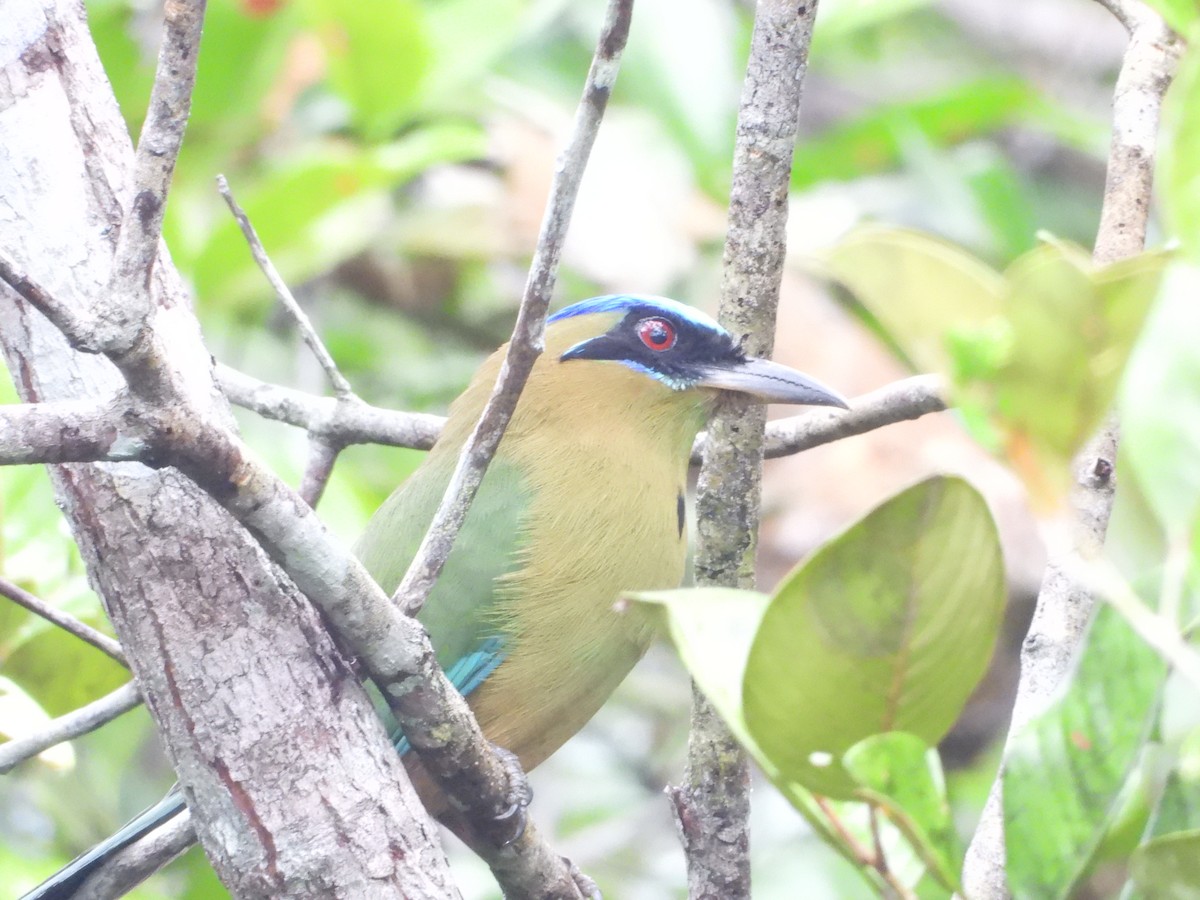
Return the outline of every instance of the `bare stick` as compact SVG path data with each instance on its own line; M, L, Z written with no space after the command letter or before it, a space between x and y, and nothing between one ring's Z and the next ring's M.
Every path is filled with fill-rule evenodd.
M96 648L128 669L128 663L118 642L67 613L57 609L5 578L0 578L0 595L8 599Z
M520 309L501 372L485 410L462 451L447 490L416 555L393 597L404 609L414 616L424 605L461 528L470 505L509 422L526 381L544 345L545 321L568 224L590 152L617 74L630 23L632 0L611 0L577 112L570 141L557 162L551 191Z
M309 458L299 491L301 497L313 508L317 505L332 473L333 467L340 451L339 447L315 436L311 436L309 442Z
M159 251L161 228L170 184L189 115L206 0L166 0L164 32L150 101L135 155L130 195L121 224L108 291L109 296L123 298L121 303L100 304L90 346L101 352L122 354L133 348L140 338L152 308L150 280Z
M395 411L372 406L358 399L346 400L318 396L294 389L266 383L223 365L217 365L217 377L222 389L231 403L253 411L267 418L303 428L315 437L320 437L340 446L369 443L426 450L433 446L445 422L445 417L428 414Z
M920 375L898 381L852 400L848 411L817 408L795 416L767 422L764 443L764 457L770 459L785 457L831 442L866 433L893 424L914 419L947 409L947 391L943 379L936 375ZM702 461L707 442L707 433L701 433L692 449L692 464L697 465Z
M773 346L775 316L786 250L786 218L791 165L797 135L801 92L817 4L762 0L757 5L749 61L739 113L719 319L752 355L766 356ZM749 767L745 754L700 690L693 685L693 708L688 761L683 785L670 791L687 861L690 900L733 900L750 897L749 832ZM711 422L697 499L698 539L695 566L697 584L752 587L760 498L765 409L738 398L729 398Z
M1090 590L1075 577L1085 561L1095 558L1102 548L1112 507L1118 434L1115 423L1109 423L1076 460L1077 483L1072 499L1075 522L1072 552L1048 565L1021 657L1021 674L1009 732L1010 740L1057 696L1086 637L1095 602ZM1113 130L1102 211L1093 256L1097 263L1108 263L1140 252L1144 248L1152 186L1157 130L1163 95L1172 80L1180 43L1157 15L1141 4L1117 0L1101 0L1132 31L1114 93ZM1004 758L966 856L963 874L964 893L974 900L1000 900L1009 896L1006 875L1003 790Z
M275 292L277 298L296 323L305 342L322 367L338 397L353 396L352 386L341 373L331 355L320 338L310 320L271 261L247 215L234 198L224 174L217 176L216 182L218 189L241 228L254 259Z
M12 739L0 745L0 774L6 774L20 763L37 755L50 747L91 732L140 704L141 698L137 685L131 681L111 693L47 723L36 733Z
M186 851L197 839L189 811L184 811L134 843L122 849L82 883L72 896L84 900L106 900L121 897Z
M336 400L264 382L220 364L217 377L230 402L270 419L306 429L310 434L325 436L341 446L371 443L422 450L431 449L445 422L444 416L397 411L372 406L363 402L340 403ZM820 445L948 409L945 382L938 375L920 375L897 381L853 400L849 411L814 410L767 423L764 450L766 458L788 456ZM692 465L700 465L708 434L702 432L692 450Z
M149 452L150 436L145 424L127 415L128 405L119 397L107 403L93 400L0 405L0 465L100 461L127 461L144 459ZM0 278L8 264L0 249Z

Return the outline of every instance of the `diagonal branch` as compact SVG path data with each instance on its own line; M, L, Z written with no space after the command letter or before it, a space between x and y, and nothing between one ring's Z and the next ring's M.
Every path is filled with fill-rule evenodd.
M1109 422L1076 460L1077 481L1072 500L1074 519L1073 550L1048 565L1021 655L1021 674L1009 732L1010 739L1058 695L1084 642L1096 600L1077 574L1102 550L1112 507L1118 434L1116 422ZM1101 265L1136 254L1144 248L1152 190L1157 131L1163 97L1172 79L1181 44L1158 15L1137 0L1100 0L1132 31L1114 92L1113 128L1102 212L1092 258ZM1003 789L1006 752L966 856L963 874L964 892L974 900L1001 900L1008 897Z
M353 391L350 384L342 374L318 334L311 321L271 261L246 213L235 199L224 175L217 175L217 187L242 231L254 259L274 291L278 300L296 323L303 339L321 366L339 398L352 397Z
M98 649L123 666L128 668L128 663L118 642L74 617L50 605L7 579L0 578L0 594L15 603Z
M53 746L96 730L141 703L140 692L135 682L130 681L109 694L50 721L35 733L12 739L0 745L0 774L6 774L20 763L35 756Z
M630 25L633 0L610 0L581 101L578 105L571 139L555 166L555 175L520 309L499 378L476 427L465 444L442 501L416 555L393 597L408 613L415 615L423 606L449 554L472 501L514 411L521 392L544 343L545 322L569 221L588 158L619 68Z
M168 0L165 4L164 34L147 114L135 154L130 201L125 204L107 296L123 298L125 302L100 304L95 327L84 345L95 352L126 353L137 343L153 310L150 287L152 272L158 258L161 230L168 192L190 112L206 0Z

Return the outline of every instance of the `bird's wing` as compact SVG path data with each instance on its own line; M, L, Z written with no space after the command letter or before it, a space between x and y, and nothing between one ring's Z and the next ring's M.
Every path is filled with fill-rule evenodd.
M522 519L528 507L528 492L516 467L498 458L491 464L445 566L419 618L428 631L438 659L452 682L465 696L475 689L502 661L507 650L494 613L497 580L518 568L523 534ZM388 593L395 589L413 559L453 471L454 454L448 453L430 457L376 512L355 548L356 555Z

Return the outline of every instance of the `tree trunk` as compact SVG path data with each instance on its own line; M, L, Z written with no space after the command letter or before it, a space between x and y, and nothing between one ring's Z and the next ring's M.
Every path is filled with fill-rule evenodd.
M56 491L83 553L92 584L104 601L185 790L201 842L223 881L237 897L443 897L456 894L436 835L356 678L331 641L314 609L235 521L191 482L171 469L156 471L135 463L51 466ZM28 273L65 301L84 309L108 280L133 149L86 27L82 4L68 0L5 0L0 35L0 244ZM75 353L42 316L0 286L0 341L18 389L26 402L115 395L123 383L107 359ZM212 364L180 281L164 248L154 272L152 292L183 383L218 417L230 414L213 383Z

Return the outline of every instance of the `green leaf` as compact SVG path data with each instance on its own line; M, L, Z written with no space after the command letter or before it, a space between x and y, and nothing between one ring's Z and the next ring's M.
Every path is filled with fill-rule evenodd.
M329 268L366 246L387 222L391 207L387 191L437 163L473 158L484 151L484 137L474 125L448 123L418 129L393 142L359 152L345 146L328 145L301 159L293 159L264 177L248 190L233 183L234 192L254 225L267 252L288 283L295 283ZM242 233L231 216L224 215L202 243L189 254L185 239L172 245L180 265L194 277L197 292L205 299L235 306L251 297L266 298L269 290L252 259Z
M1163 114L1163 141L1157 179L1165 217L1171 233L1178 237L1192 261L1200 263L1200 118L1194 112L1200 108L1200 41L1196 41L1184 57L1164 103ZM1187 0L1176 0L1172 5L1183 4Z
M1165 835L1151 840L1136 851L1131 860L1131 871L1132 881L1139 891L1139 896L1148 900L1194 900L1200 881L1200 829Z
M877 332L914 371L950 371L953 365L944 335L951 329L982 328L1000 314L1006 287L1002 276L985 263L951 243L917 231L882 225L867 225L855 229L828 251L822 261L823 271L848 290L859 314L875 324Z
M431 56L421 4L412 0L358 0L351 4L338 0L304 0L304 7L328 55L329 77L334 87L349 104L356 127L369 139L382 139L394 133L414 109Z
M1037 108L1038 100L1034 91L1023 81L1006 78L990 78L958 83L942 93L905 102L889 103L849 123L835 127L806 141L795 150L792 183L795 188L807 187L831 179L847 179L893 167L902 157L905 137L914 129L935 145L953 144L1019 121Z
M1004 801L1009 882L1014 896L1034 898L1066 897L1087 867L1117 809L1117 801L1157 716L1157 700L1166 676L1166 666L1156 652L1143 642L1111 607L1105 604L1099 609L1089 631L1079 664L1064 695L1051 707L1011 737L1004 783Z
M520 39L530 5L529 0L496 0L482 5L474 0L440 0L436 3L424 4L425 29L430 45L429 67L421 87L422 106L432 112L443 112L445 107L461 105L462 95L478 92L489 71Z
M857 311L911 368L942 371L953 377L962 418L986 447L1004 454L1041 505L1052 509L1065 495L1071 483L1071 461L1108 412L1130 350L1157 291L1170 257L1151 252L1104 267L1095 267L1081 247L1051 239L1015 260L1002 275L963 250L921 233L872 225L852 232L824 256L825 270L853 293Z
M1012 327L1012 353L995 381L994 409L1004 422L1011 456L1033 487L1043 477L1052 483L1038 494L1061 497L1070 478L1069 462L1100 424L1110 408L1123 367L1146 314L1156 294L1168 258L1160 254L1146 254L1095 270L1081 248L1061 243L1046 243L1018 259L1005 273L1010 286L1005 310ZM1037 469L1021 465L1031 455ZM1053 397L1047 398L1047 386L1053 386Z
M49 624L38 622L32 635L21 641L4 661L4 672L52 716L58 716L99 698L128 681L130 677L128 671L104 654L70 634Z
M859 786L842 766L841 755L865 737L888 731L906 731L933 745L948 730L987 666L1000 623L1005 594L1003 567L995 526L982 498L968 483L956 478L934 477L896 495L818 551L782 583L764 616L747 661L743 688L744 720L757 745L784 777L815 792L850 800Z
M770 602L766 595L756 592L714 587L699 587L678 590L634 593L629 597L656 613L687 669L741 743L747 747L767 773L771 775L771 761L759 752L745 724L742 707L742 688L746 663L756 633Z
M1158 11L1171 28L1183 36L1189 36L1200 23L1200 0L1146 0L1147 4Z
M962 855L946 795L940 760L936 751L911 734L892 732L869 737L848 749L843 758L846 770L862 786L861 797L874 800L881 806L893 826L899 830L935 880L950 893L959 890L957 873L961 866Z
M1195 336L1200 334L1200 309L1195 302L1200 286L1200 268L1178 265L1173 267L1158 305L1150 317L1130 359L1121 388L1122 448L1146 500L1173 539L1188 534L1200 513L1200 357L1196 352Z
M827 41L844 40L863 30L883 26L895 19L931 5L931 0L831 0L826 0L821 6L821 14L817 18L814 36L814 44Z

